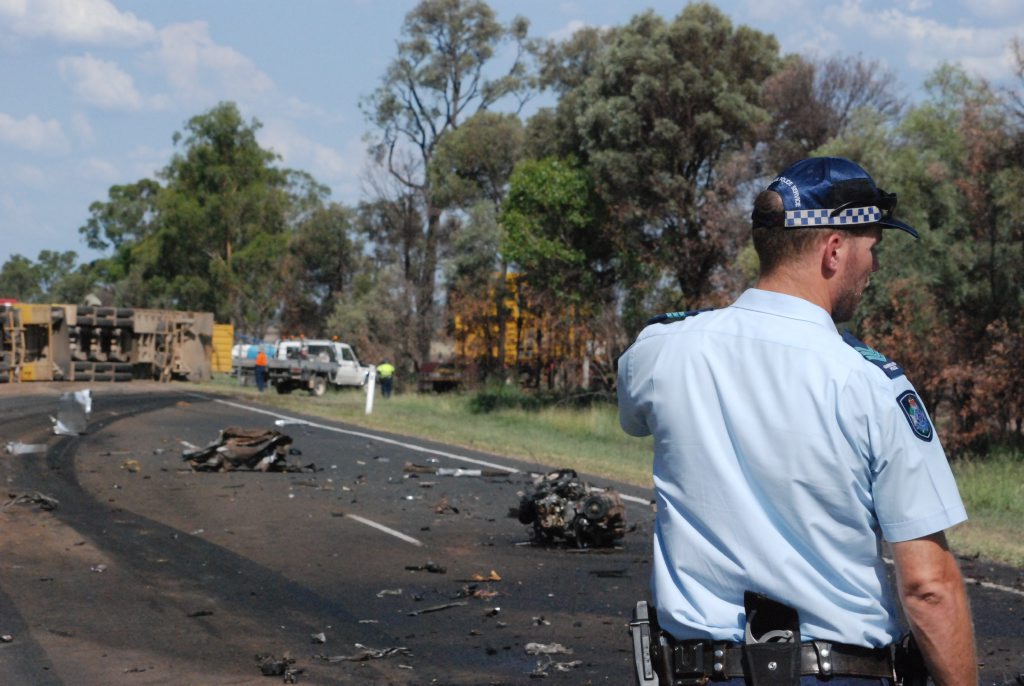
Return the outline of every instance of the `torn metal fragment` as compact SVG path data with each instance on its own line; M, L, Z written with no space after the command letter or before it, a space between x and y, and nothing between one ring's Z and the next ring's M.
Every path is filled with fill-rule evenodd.
M6 442L5 449L8 454L15 455L42 453L46 452L47 448L47 444L26 444L19 441Z
M53 419L54 425L53 430L55 434L60 435L77 436L86 431L88 423L88 416L91 411L91 391L86 389L81 391L62 393L58 401L58 417Z
M8 494L10 499L4 504L3 508L6 509L17 504L38 504L40 509L48 511L54 510L58 507L59 503L57 499L37 491L26 491L22 492L13 492Z
M531 642L524 645L524 650L527 654L532 655L567 654L572 654L573 650L559 643L544 644L540 643Z
M407 616L418 616L424 614L436 612L457 607L467 606L468 602L453 602L429 607L407 613Z
M314 656L318 659L331 663L347 661L358 662L367 661L373 659L381 659L397 655L402 655L408 657L412 657L412 653L407 647L397 647L378 649L373 649L356 642L355 647L360 651L351 655L328 656L322 655Z

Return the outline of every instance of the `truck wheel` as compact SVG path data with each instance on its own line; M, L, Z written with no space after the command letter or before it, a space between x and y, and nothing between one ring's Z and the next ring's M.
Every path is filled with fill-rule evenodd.
M315 376L310 381L309 393L314 396L318 397L323 396L326 390L326 380L321 376Z

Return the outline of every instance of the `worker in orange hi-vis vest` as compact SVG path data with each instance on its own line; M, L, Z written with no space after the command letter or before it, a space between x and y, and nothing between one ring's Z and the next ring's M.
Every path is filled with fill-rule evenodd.
M255 379L258 390L262 393L264 391L267 381L268 358L263 348L261 347L255 359Z

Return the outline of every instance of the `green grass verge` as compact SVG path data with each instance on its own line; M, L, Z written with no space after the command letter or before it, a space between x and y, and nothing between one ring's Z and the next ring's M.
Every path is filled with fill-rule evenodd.
M365 394L355 389L329 393L318 399L301 392L281 396L271 390L259 396L261 404L410 436L416 436L521 459L539 470L566 467L647 488L651 486L651 440L628 437L620 430L614 408L602 405L583 409L551 408L534 411L503 409L485 413L472 412L472 396L457 394L442 395L403 393L386 400L377 397L372 415L365 415ZM959 460L953 467L971 520L949 531L950 544L960 555L978 555L991 560L1024 568L1024 456L1001 453L985 459ZM224 376L204 385L212 391L250 399L259 394L253 388L241 387Z
M987 559L1004 562L1019 567L1024 567L1024 455L1004 451L981 459L965 459L954 463L954 471L970 520L950 530L948 536L951 546L959 553L965 555L979 555Z

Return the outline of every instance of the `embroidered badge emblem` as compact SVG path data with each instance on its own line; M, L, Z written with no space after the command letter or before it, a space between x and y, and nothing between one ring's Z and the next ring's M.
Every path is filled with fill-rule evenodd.
M929 419L920 400L914 391L906 391L899 396L897 400L903 412L916 436L925 441L931 441L934 432Z

